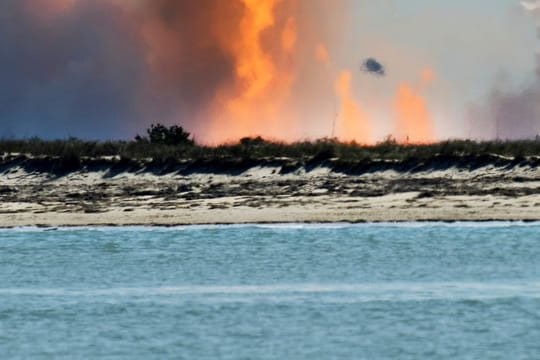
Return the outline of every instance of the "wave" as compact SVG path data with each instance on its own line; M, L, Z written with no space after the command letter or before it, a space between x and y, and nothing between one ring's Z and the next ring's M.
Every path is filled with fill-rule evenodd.
M197 299L201 301L219 301L249 302L265 300L272 301L311 300L326 302L356 302L389 301L399 302L439 300L454 301L507 299L512 298L521 298L540 299L540 282L500 283L456 282L446 282L442 283L396 283L332 284L284 284L262 285L236 285L232 286L212 285L195 285L156 287L129 287L72 289L56 288L0 288L0 296L7 297L53 297L67 299L85 299L95 301L113 299L135 300L161 298L174 299Z
M79 231L122 232L157 231L164 232L203 230L238 229L247 229L251 228L256 229L291 230L314 230L360 228L437 228L441 227L456 228L498 228L521 227L540 227L540 221L497 221L465 222L461 221L457 222L388 222L366 223L284 223L266 224L262 223L246 224L220 224L198 225L160 226L78 226L56 227L24 227L0 228L0 232L39 232L62 231L66 232Z

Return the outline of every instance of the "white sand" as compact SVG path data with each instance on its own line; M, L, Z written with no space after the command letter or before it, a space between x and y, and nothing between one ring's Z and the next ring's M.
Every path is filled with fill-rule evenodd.
M124 173L111 178L104 177L104 173L76 173L57 179L41 174L29 174L17 168L0 175L0 227L28 226L155 225L314 222L446 221L525 220L540 220L540 171L532 168L516 168L509 170L486 167L475 171L446 170L412 174L389 171L356 176L329 173L324 167L308 173L281 175L274 168L254 168L239 176L208 174L154 176L148 173L132 174Z

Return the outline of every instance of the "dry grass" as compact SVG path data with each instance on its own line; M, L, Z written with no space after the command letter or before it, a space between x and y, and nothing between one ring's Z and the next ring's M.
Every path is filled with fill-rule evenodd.
M62 140L45 140L34 138L21 140L0 140L0 154L24 154L36 157L54 157L66 162L70 167L75 166L84 158L99 158L111 156L126 160L141 160L150 159L157 162L233 159L242 160L253 160L287 158L298 161L321 161L332 159L344 162L355 162L367 160L418 161L426 160L436 157L458 157L494 155L516 158L540 155L540 142L527 140L519 141L488 141L480 142L465 140L454 140L422 145L411 145L400 144L392 140L387 140L371 146L365 146L353 143L343 143L333 139L325 139L292 143L272 142L257 138L246 138L237 143L213 147L186 144L177 146L136 141L87 141L73 138Z

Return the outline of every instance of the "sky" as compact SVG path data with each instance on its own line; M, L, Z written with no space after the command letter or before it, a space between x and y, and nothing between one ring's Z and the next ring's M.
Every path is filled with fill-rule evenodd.
M3 0L0 6L0 138L23 138L37 136L46 138L127 139L144 132L152 123L176 124L185 127L199 142L211 144L233 141L245 136L261 136L277 140L292 141L330 137L370 144L390 136L404 142L429 142L452 138L495 139L534 138L540 131L539 6L536 0L200 0ZM362 65L367 58L375 59L385 67L385 75L366 72Z

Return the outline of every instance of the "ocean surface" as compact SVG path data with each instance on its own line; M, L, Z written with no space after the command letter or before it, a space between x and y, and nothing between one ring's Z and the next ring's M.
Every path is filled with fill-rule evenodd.
M540 359L540 223L436 224L221 226L161 228L89 228L0 230L0 358L5 359L89 359L94 358L139 359L526 359Z

